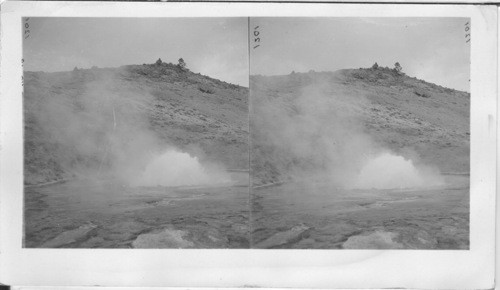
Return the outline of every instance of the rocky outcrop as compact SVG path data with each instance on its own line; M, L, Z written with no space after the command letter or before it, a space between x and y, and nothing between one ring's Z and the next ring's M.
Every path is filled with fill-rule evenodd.
M273 248L289 244L294 243L306 237L310 229L311 228L307 226L302 224L293 227L289 230L282 232L277 233L267 239L256 244L254 248Z
M398 243L394 239L399 235L393 232L377 231L372 233L368 234L357 235L349 237L345 243L344 241L343 248L348 249L400 249L404 248L403 244Z
M185 226L182 230L178 229L171 225L170 225L162 229L139 235L132 243L132 247L137 248L158 248L156 249L165 248L223 248L227 247L228 241L226 236L217 229L199 225L191 225Z
M52 239L47 241L41 245L41 248L57 248L62 246L71 244L88 238L93 230L97 228L97 226L93 224L87 224L75 229L64 232Z
M135 248L194 248L195 244L191 241L185 238L189 233L186 231L166 228L161 230L139 235L135 241L131 244Z

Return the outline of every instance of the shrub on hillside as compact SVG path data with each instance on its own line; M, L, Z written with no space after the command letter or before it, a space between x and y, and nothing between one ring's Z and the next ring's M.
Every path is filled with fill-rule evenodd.
M352 72L352 77L356 78L357 79L367 79L369 74L369 70L367 69L364 69L360 70Z
M186 64L184 60L182 59L184 58L180 58L178 61L178 62L177 66L182 69L185 69L186 68Z
M395 64L394 71L398 73L401 73L402 72L402 68L400 64L398 63L400 62L396 62Z
M206 85L200 85L198 88L201 92L209 94L214 94L215 92L216 91L212 88Z
M431 94L430 93L420 89L416 89L414 92L416 95L424 98L430 98L431 96Z

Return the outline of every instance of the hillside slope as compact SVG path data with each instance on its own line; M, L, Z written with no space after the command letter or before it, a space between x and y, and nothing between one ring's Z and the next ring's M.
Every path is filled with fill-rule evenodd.
M338 172L356 162L357 156L387 150L419 163L435 167L444 172L469 172L469 146L470 94L446 88L398 73L386 68L373 69L349 69L332 72L293 73L281 76L251 76L250 82L251 102L251 161L254 185L265 184L293 177L297 171L305 172L329 166L328 162L341 164L335 168Z
M248 169L248 88L230 84L182 69L175 65L163 63L146 65L132 65L115 68L76 69L70 72L47 73L43 72L24 72L24 94L25 184L39 184L68 178L110 175L114 176L118 170L125 175L136 174L137 167L144 166L144 158L168 148L177 148L196 156L201 160L219 164L228 169Z

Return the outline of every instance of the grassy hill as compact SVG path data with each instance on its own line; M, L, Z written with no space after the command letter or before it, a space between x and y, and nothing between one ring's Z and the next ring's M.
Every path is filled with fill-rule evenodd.
M351 165L349 159L355 164L358 155L370 154L372 150L388 150L417 162L436 167L443 172L469 172L470 131L469 127L470 111L470 94L444 87L398 73L388 68L372 69L348 69L331 72L294 73L280 76L250 76L251 105L251 167L254 174L253 184L258 185L291 178L297 170L306 171L331 166L327 163L342 164L336 167L337 172ZM340 157L329 153L336 150Z
M24 72L24 150L25 184L39 184L68 178L113 175L117 172L132 174L145 158L156 152L172 147L191 153L201 159L220 164L229 169L248 169L248 88L231 84L192 72L172 64L163 63L159 64L130 65L116 68L77 69L67 72Z

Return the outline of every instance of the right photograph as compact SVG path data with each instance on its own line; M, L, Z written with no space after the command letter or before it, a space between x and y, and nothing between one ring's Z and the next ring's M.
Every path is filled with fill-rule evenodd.
M251 248L264 249L407 249L469 250L470 178L470 19L445 17L399 18L282 18L250 18L249 27L250 62L249 105L250 119L251 217Z

